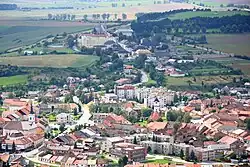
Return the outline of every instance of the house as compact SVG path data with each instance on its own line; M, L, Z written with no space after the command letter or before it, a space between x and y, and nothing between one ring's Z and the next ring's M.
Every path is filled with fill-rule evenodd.
M131 125L131 122L130 122L125 118L121 115L117 116L119 115L113 114L108 115L103 121L103 124L108 126L112 126L112 124L120 124Z
M30 50L26 50L22 53L24 53L24 55L28 55L29 56L34 54L34 52Z
M124 73L130 75L134 67L131 65L124 65Z
M221 138L218 142L222 144L226 144L232 149L236 149L243 143L239 141L241 140L228 136L225 136Z
M56 120L58 124L72 124L73 122L73 116L67 113L61 113L56 116Z
M147 129L149 129L151 131L157 131L166 130L168 125L168 123L166 122L151 122L147 125Z
M158 142L147 140L146 141L142 141L140 144L146 148L151 148L151 152L154 153L156 153L166 155L172 154L172 150L173 152L172 147L173 149L172 143L166 142Z
M19 99L4 99L3 104L3 108L5 108L10 111L14 111L19 109L28 104L26 101L22 101Z

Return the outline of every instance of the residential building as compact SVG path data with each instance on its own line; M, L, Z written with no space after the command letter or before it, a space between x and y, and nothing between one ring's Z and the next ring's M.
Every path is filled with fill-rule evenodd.
M96 123L103 123L103 122L108 116L112 114L113 113L93 113L92 116L92 120Z
M133 30L130 28L119 28L121 29L117 29L114 33L118 35L121 34L125 36L129 37L133 35Z
M58 124L72 124L73 122L73 116L67 113L61 113L56 116L56 120Z
M109 35L105 34L81 34L77 40L78 46L80 47L84 47L91 48L95 46L102 45L109 40L110 40L110 39Z
M28 121L9 121L3 128L3 135L5 136L9 136L14 133L18 133L20 132L25 135L34 134L36 133L37 125L34 123L32 123Z
M145 160L145 159L147 152L146 148L135 144L127 143L116 143L118 144L114 144L113 150L112 148L110 152L111 156L113 156L119 158L126 156L128 157L128 161L131 162L139 162Z
M107 151L105 152L110 152L113 148L115 144L120 143L122 143L126 140L120 137L108 137L110 138L106 138L106 139L103 143L102 141L101 150Z
M158 142L152 141L146 140L148 141L142 141L140 144L146 148L148 148L146 149L150 148L152 153L162 154L167 155L172 154L173 150L173 144L168 142Z
M135 92L136 92L135 86L131 85L125 85L121 86L115 86L114 93L115 91L115 94L119 97L117 98L124 99L134 99L136 96Z

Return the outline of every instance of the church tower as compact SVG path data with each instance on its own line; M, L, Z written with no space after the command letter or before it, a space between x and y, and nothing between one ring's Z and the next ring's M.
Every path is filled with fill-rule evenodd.
M31 123L35 123L35 111L34 113L32 102L31 103L30 112L28 118L29 116L29 120L27 120Z

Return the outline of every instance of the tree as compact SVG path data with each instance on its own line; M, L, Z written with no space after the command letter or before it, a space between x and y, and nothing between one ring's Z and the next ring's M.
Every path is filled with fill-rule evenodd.
M59 127L60 132L63 132L65 129L65 124L61 124Z
M6 144L5 148L5 152L8 152L8 144Z
M103 15L102 13L102 19L105 20L106 20L107 15L106 14L105 12Z
M183 159L184 159L184 154L183 149L181 149L180 154L180 158Z
M128 160L129 159L125 156L121 158L118 160L118 166L120 167L124 167L126 164L127 166Z
M16 146L14 141L12 144L12 153L15 153L16 151Z
M127 16L124 12L122 15L122 19L125 20L127 19Z
M151 153L152 150L150 146L148 146L147 149L147 153Z
M135 135L134 137L133 142L133 144L137 144L137 140Z
M142 108L143 117L144 117L148 118L152 113L154 111L150 108L144 108L143 110Z
M74 147L76 150L77 146L77 142L74 143Z
M248 125L246 126L249 131L250 129L250 119L247 119L247 123L246 124Z
M117 21L118 15L119 14L114 14L115 21L116 19Z
M69 35L67 39L67 43L70 48L72 48L75 44L75 40L73 36L71 35Z
M77 116L78 115L77 108L74 108L74 116Z
M52 14L48 14L48 18L50 21L53 17L53 15Z
M83 16L85 22L86 20L87 22L88 15L86 14Z
M190 160L194 161L198 160L197 159L193 150L192 150L190 154Z

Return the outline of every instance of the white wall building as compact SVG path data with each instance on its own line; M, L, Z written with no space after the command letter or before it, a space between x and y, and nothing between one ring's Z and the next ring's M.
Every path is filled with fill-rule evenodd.
M115 86L115 90L114 91L116 95L117 95L119 99L134 99L136 96L136 88L132 85L123 85L121 86Z
M65 113L61 113L57 115L56 118L58 124L71 124L73 121L73 116L69 114Z

